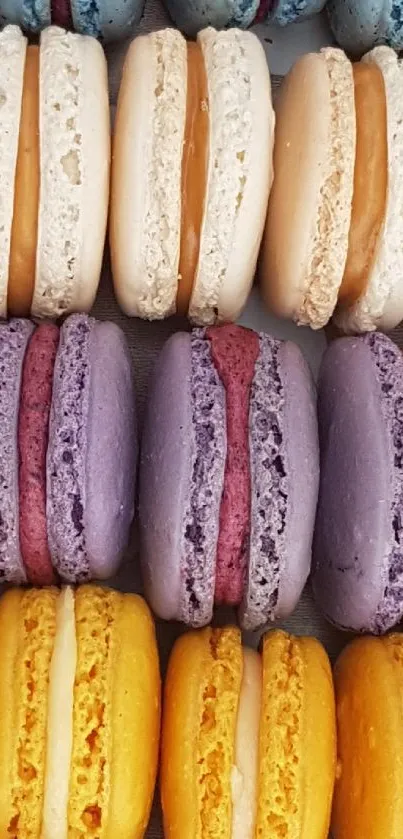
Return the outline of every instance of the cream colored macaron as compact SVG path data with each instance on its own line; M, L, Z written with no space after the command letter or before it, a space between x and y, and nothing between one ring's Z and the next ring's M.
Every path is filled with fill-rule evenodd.
M0 315L57 317L67 312L89 310L95 298L101 271L109 199L110 133L106 59L101 46L92 38L68 33L56 27L49 27L42 32L39 46L30 46L18 27L9 25L0 34L0 70L3 81L0 123L3 152L0 163Z
M376 329L392 329L403 317L403 257L400 245L403 234L403 170L401 162L403 145L403 109L400 94L403 66L392 49L381 47L366 55L361 62L352 64L342 50L327 48L316 54L308 54L297 61L285 81L276 106L277 126L274 159L275 177L270 200L261 261L261 288L267 304L276 314L316 328L324 327L333 315L337 325L346 332L364 332Z
M119 96L114 137L110 236L115 290L121 306L128 315L157 320L177 312L200 324L235 320L244 306L253 281L272 179L272 150L274 135L274 116L272 107L270 77L263 48L255 35L235 29L220 33L210 28L199 33L197 43L188 43L178 31L170 29L137 38L131 45L125 63Z

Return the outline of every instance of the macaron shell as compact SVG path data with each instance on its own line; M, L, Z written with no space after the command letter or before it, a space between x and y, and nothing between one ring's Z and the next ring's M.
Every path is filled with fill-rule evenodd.
M100 33L103 41L108 42L117 41L134 34L133 30L140 20L145 6L145 0L99 0L100 14Z
M310 570L312 537L316 510L319 478L319 455L315 392L311 373L299 349L289 342L284 343L260 334L260 355L256 365L250 405L251 509L251 530L247 582L240 614L241 625L247 629L256 629L269 621L287 617L296 606Z
M302 19L321 12L325 5L326 0L277 0L274 4L274 8L268 17L268 22L282 26L290 24Z
M86 430L88 415L90 384L90 336L96 321L83 315L73 315L65 321L60 330L60 341L55 363L52 401L49 425L49 438L47 456L47 506L48 540L53 566L64 581L71 582L82 581L90 577L90 568L85 544L84 513L86 502L86 468L88 440Z
M275 614L277 619L283 619L294 610L298 602L310 571L312 552L312 545L319 486L319 442L317 416L316 390L311 372L299 348L290 341L281 345L279 353L279 363L284 379L284 435L285 457L288 474L287 492L288 496L288 512L283 549L284 553L280 567L279 592Z
M175 313L180 252L181 206L181 172L186 115L187 45L181 33L171 28L136 38L131 43L125 60L116 113L112 173L110 238L114 286L119 304L127 315L151 319L161 319ZM153 131L155 125L172 125L171 131Z
M18 149L22 93L27 41L18 26L8 25L0 33L0 74L2 81L4 99L0 113L1 117L2 153L0 157L0 187L2 198L0 206L0 318L7 318L7 300L11 236L14 201L14 189L15 173ZM2 25L5 21L17 21L19 10L19 4L15 3L15 17L13 17L14 1L0 4L0 20Z
M20 584L26 582L26 575L21 556L19 536L19 498L18 469L18 423L22 370L27 346L34 328L33 324L28 321L20 319L13 319L7 324L0 324L0 414L2 418L2 430L0 440L0 580Z
M134 498L136 479L138 447L134 384L130 354L123 332L114 323L95 323L91 331L88 350L89 354L88 366L90 376L87 419L83 429L87 437L86 452L86 480L84 516L85 544L91 577L95 579L106 579L115 573L127 545L130 527L134 514Z
M115 622L115 656L113 673L111 779L108 820L104 839L142 839L146 830L150 815L158 766L160 725L161 687L157 644L154 624L148 607L141 597L129 594L120 598L120 607Z
M328 0L327 10L331 27L338 43L347 51L356 55L361 55L376 45L385 43L398 50L403 48L403 5L401 0L375 0Z
M263 297L269 308L276 316L290 318L301 325L308 324L315 329L325 326L333 314L342 280L347 253L353 191L356 131L352 64L340 49L326 48L320 52L304 55L296 62L283 83L276 105L276 134L274 152L274 179L270 197L259 272ZM283 247L286 240L290 246Z
M402 684L402 635L392 635L385 639L365 638L357 639L347 646L336 663L334 674L336 697L338 734L338 766L334 796L332 823L332 836L336 839L361 839L365 836L375 839L399 839L403 820L403 758L400 746L403 723L401 698Z
M100 277L105 237L109 190L110 148L110 128L106 58L102 47L95 39L71 33L52 25L40 33L40 128L41 132L40 153L41 187L38 221L38 239L35 283L31 313L36 317L53 319L72 311L89 311L94 301Z
M159 686L158 661L154 630L148 609L141 598L94 586L83 586L77 590L75 600L77 647L77 663L74 694L74 720L68 819L70 833L90 838L100 827L105 838L139 839L143 836L150 809L156 771L159 722Z
M396 410L390 407L390 421L386 419L384 411L387 392L382 392L383 381L390 392L391 380L379 373L367 339L344 338L332 343L326 352L320 373L318 406L321 449L321 472L319 498L314 544L313 587L316 599L328 619L343 628L359 631L378 631L394 624L401 612L399 589L399 561L391 567L391 576L388 580L392 551L398 547L392 521L395 488L400 480L400 470L396 467L392 428L399 416L398 406L401 396L396 399ZM384 362L386 372L390 370L392 360L398 368L400 353L386 337L375 334L373 340L386 343ZM391 588L389 604L386 598L388 584ZM397 380L403 382L402 373ZM397 586L395 597L393 583Z
M156 613L165 619L178 619L197 626L207 625L213 614L216 551L219 528L219 514L224 472L226 447L224 390L212 363L210 348L202 330L195 330L190 334L178 333L168 340L157 363L155 375L150 391L142 442L139 508L141 535L141 552L146 592Z
M201 226L199 256L189 308L189 320L199 325L236 321L244 307L255 276L258 254L266 216L268 200L273 177L274 112L272 105L270 75L264 50L256 35L235 28L221 33L207 27L198 35L198 43L202 51L206 70L209 107L209 156L203 221ZM227 113L231 113L231 130L228 129Z
M403 318L403 261L401 243L403 236L403 192L402 188L403 174L402 154L403 142L403 124L401 116L400 95L403 79L403 64L391 48L383 46L376 48L363 57L364 62L377 65L381 70L385 85L387 113L388 159L388 185L386 209L383 226L379 238L375 260L370 273L366 290L351 308L336 312L335 322L344 332L354 334L379 329L387 332L396 327Z
M164 820L164 834L167 839L187 839L200 834L202 823L210 836L229 836L231 828L231 788L230 779L234 758L236 719L242 675L242 652L240 631L233 627L221 630L208 628L199 632L188 633L176 642L170 658L165 686L161 776L161 789ZM216 759L218 743L220 758Z
M48 546L46 511L46 457L50 408L52 396L54 363L59 341L59 329L53 324L40 324L31 337L25 357L22 379L18 426L19 464L19 498L20 508L19 517L20 545L24 566L30 583L34 585L50 585L55 582L55 578Z
M56 626L56 603L59 592L55 589L32 589L25 591L10 590L0 599L0 623L3 653L1 657L0 682L0 715L2 722L0 730L0 833L12 839L36 839L40 835L44 781L49 668Z
M260 0L214 0L210 2L206 0L165 0L165 4L174 22L187 35L194 37L202 29L208 26L212 26L218 30L223 28L234 27L246 28L253 22L259 7Z
M321 644L314 639L298 639L279 631L267 634L263 641L263 679L259 761L259 794L256 835L266 835L274 824L278 835L294 835L306 839L326 839L329 827L336 762L336 721L331 670L328 658Z
M33 2L30 0L30 2L23 2L22 7L22 14L19 19L18 22L22 29L28 32L39 32L51 24L51 0L36 0Z
M176 333L166 344L158 359L150 387L143 429L139 483L139 512L142 567L146 596L156 614L166 620L178 619L180 615L181 596L182 512L190 491L191 477L189 468L195 445L192 419L191 396L191 338L187 333Z

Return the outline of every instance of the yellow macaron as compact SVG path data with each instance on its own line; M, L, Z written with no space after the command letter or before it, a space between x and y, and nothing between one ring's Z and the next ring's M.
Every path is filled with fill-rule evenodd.
M160 693L158 657L153 620L142 598L95 586L84 586L77 589L10 590L0 600L0 635L3 641L0 665L0 839L117 839L138 839L145 833L152 801L158 758Z
M322 646L314 639L294 637L280 631L270 633L263 638L262 655L242 646L241 633L234 627L220 629L209 628L182 636L175 644L169 663L166 683L162 743L161 787L165 839L260 839L267 836L286 837L297 836L301 839L327 839L329 826L336 760L335 707L330 663Z
M334 675L336 697L338 740L338 759L332 822L332 836L338 839L401 839L403 818L403 634L393 634L383 638L365 637L357 639L347 646L336 663Z

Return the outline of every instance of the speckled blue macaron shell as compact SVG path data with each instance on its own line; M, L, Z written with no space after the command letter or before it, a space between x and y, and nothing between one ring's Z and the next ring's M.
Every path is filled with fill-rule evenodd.
M268 22L277 24L283 26L318 13L324 8L326 0L279 0L275 6L271 14L269 15Z
M165 0L165 5L174 23L187 35L194 36L202 29L210 25L217 29L232 27L246 28L254 22L261 0Z
M73 24L76 31L82 34L90 35L106 41L116 41L131 35L135 26L139 21L144 10L145 0L71 0ZM51 0L0 0L0 25L10 23L19 25L28 32L38 32L51 24Z
M349 52L356 54L362 54L377 45L387 44L396 49L403 49L403 0L329 0L327 7L331 28L339 45Z
M50 25L51 21L50 0L0 0L0 25L13 24L19 25L25 30L31 32L37 32Z
M105 41L113 41L122 39L132 34L133 29L140 19L144 8L145 0L72 0L71 4L74 27L77 32L101 38Z

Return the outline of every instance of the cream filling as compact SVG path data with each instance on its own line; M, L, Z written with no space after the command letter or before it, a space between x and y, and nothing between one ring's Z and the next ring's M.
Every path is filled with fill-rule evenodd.
M243 675L239 701L236 733L235 752L235 764L232 770L231 782L232 786L232 826L231 839L254 839L258 798L258 774L259 734L261 707L262 685L262 669L261 658L257 652L247 648L243 648Z
M68 809L70 770L73 740L73 722L74 688L77 654L74 595L73 588L64 588L58 599L57 606L55 639L49 674L48 714L46 760L43 814L41 839L68 839Z

